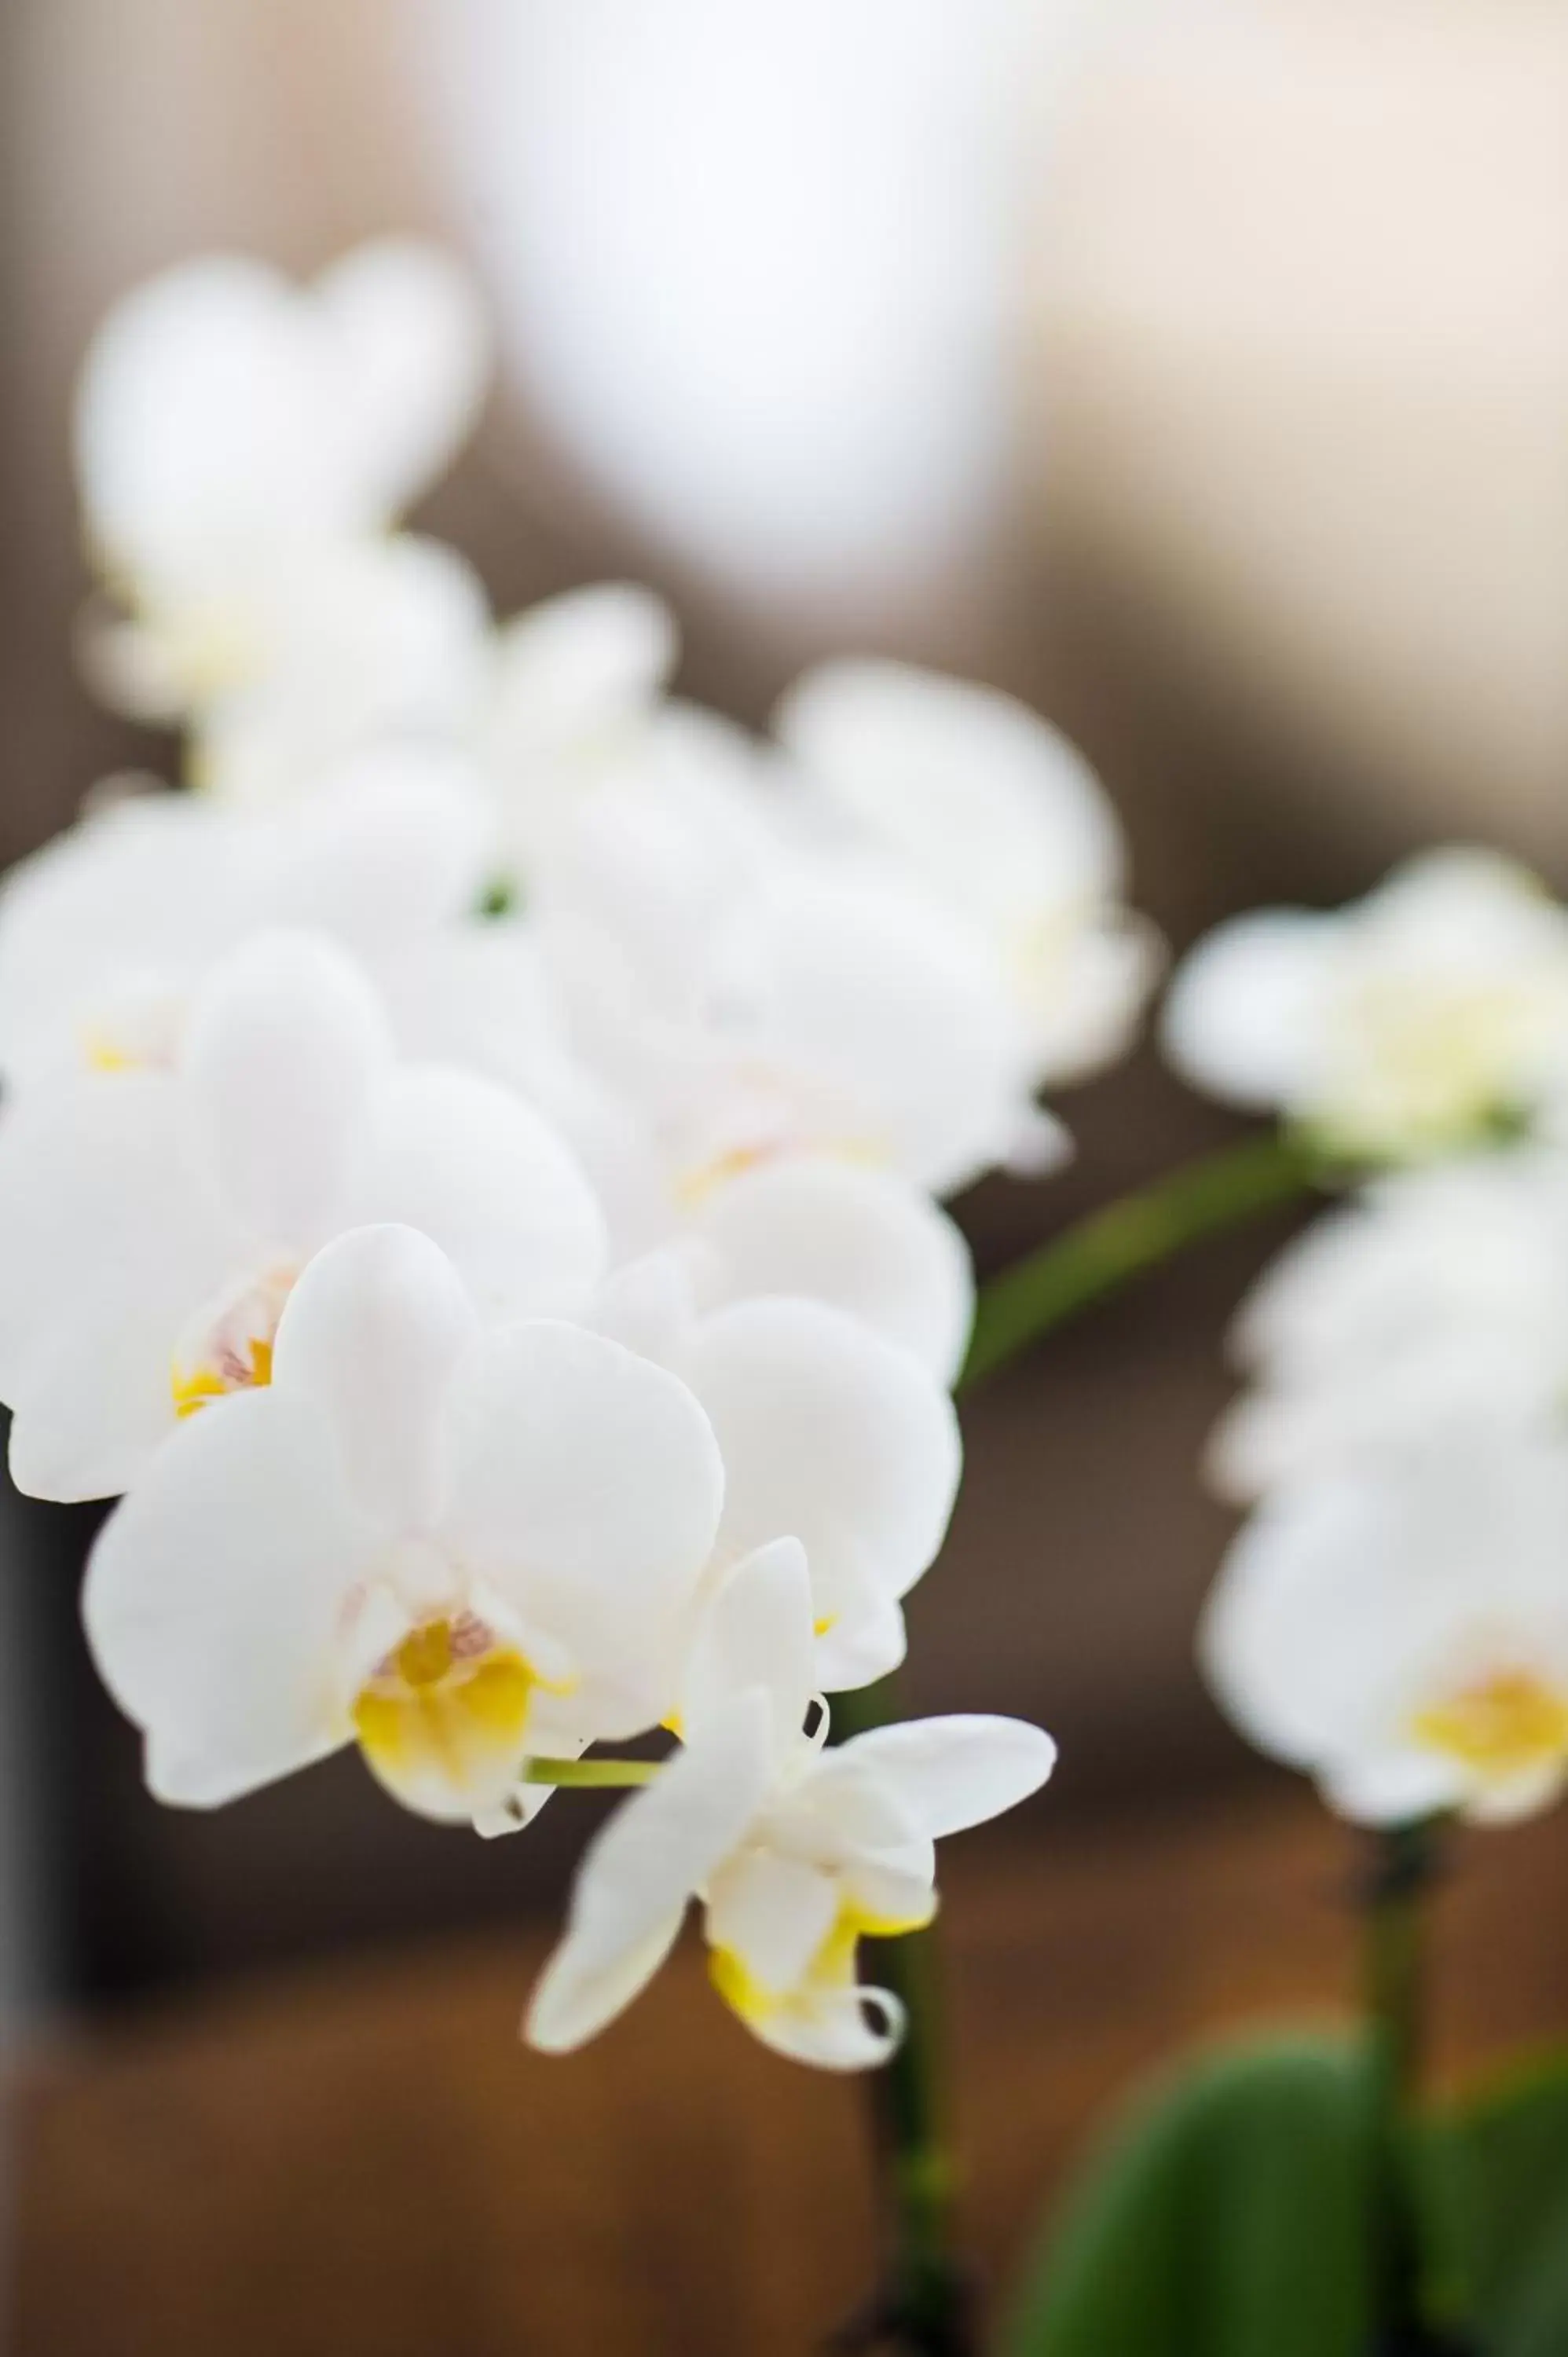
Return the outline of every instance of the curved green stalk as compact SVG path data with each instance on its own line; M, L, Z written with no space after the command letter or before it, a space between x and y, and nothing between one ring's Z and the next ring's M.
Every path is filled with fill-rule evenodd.
M1187 1164L1090 1213L984 1284L980 1290L973 1332L958 1388L967 1389L1017 1356L1025 1348L1137 1275L1159 1265L1192 1244L1307 1193L1322 1172L1322 1157L1288 1133L1252 1136Z

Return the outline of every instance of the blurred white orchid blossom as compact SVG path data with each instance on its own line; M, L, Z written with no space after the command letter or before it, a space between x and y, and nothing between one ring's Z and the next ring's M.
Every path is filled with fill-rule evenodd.
M145 1736L148 1782L164 1800L197 1806L219 1805L357 1739L374 1773L409 1808L441 1820L486 1818L514 1787L523 1757L640 1733L666 1708L670 1660L711 1548L723 1491L719 1456L703 1411L677 1380L596 1334L544 1318L488 1327L450 1261L427 1237L393 1223L349 1232L318 1254L297 1281L278 1327L271 1385L227 1402L171 1437L106 1524L93 1550L83 1604L89 1637L106 1684Z
M337 763L298 808L235 809L207 796L113 780L76 823L12 869L0 885L0 1072L13 1095L40 1080L90 1068L106 1071L166 1064L175 1056L190 995L204 974L258 931L279 926L317 929L350 952L413 1013L436 943L475 911L487 871L488 844L483 791L464 757L432 747L386 743Z
M675 619L665 602L639 584L608 582L564 592L520 613L494 632L476 746L494 786L498 874L526 882L537 855L548 846L561 810L601 780L640 758L660 712L679 651Z
M1411 860L1363 902L1333 914L1276 909L1225 922L1183 961L1165 1006L1164 1044L1174 1065L1197 1084L1240 1103L1277 1109L1335 1154L1371 1161L1416 1159L1466 1148L1501 1125L1527 1125L1561 1105L1568 1081L1568 915L1528 873L1492 853L1453 847Z
M784 1154L827 1155L894 1169L931 1193L954 1193L996 1164L1045 1168L1065 1152L1065 1134L1036 1103L1027 1030L986 943L895 863L823 834L789 777L741 736L676 708L665 714L639 764L581 800L532 874L540 942L565 1006L575 1049L633 1118L668 1205L686 1206L731 1176Z
M1026 1723L996 1717L940 1718L880 1728L825 1751L826 1706L813 1704L812 1594L804 1552L795 1540L780 1540L737 1563L709 1609L689 1663L682 1715L686 1748L596 1835L580 1867L565 1934L535 1988L526 2028L534 2045L557 2053L582 2045L629 2004L665 1960L693 1900L703 1902L712 1978L721 1996L765 2044L797 2060L841 2072L884 2061L904 2026L891 1993L856 1982L856 1951L862 1935L894 1936L923 1926L936 1910L933 1841L1012 1808L1045 1782L1056 1757L1049 1738Z
M996 964L1024 1023L1034 1082L1047 1086L1089 1074L1125 1051L1161 959L1154 929L1122 907L1126 853L1112 803L1084 758L1058 730L1009 694L892 661L833 661L806 673L785 695L774 718L779 738L811 784L857 838L897 860L939 904L969 924Z
M1451 1810L1485 1822L1527 1814L1555 1799L1568 1781L1568 1448L1477 1435L1463 1448L1434 1444L1412 1462L1306 1479L1273 1492L1234 1543L1205 1614L1200 1650L1212 1689L1238 1727L1259 1748L1313 1774L1330 1806L1356 1821L1390 1825Z
M666 697L679 647L674 616L657 594L638 585L608 581L554 595L497 625L478 580L449 548L404 533L334 551L283 603L267 640L268 658L249 683L215 697L192 732L192 772L228 801L283 801L313 792L318 770L344 748L397 737L432 739L463 754L486 789L488 881L499 906L528 899L539 861L593 787L656 761L670 714L678 708L689 737L721 724Z
M489 1315L574 1315L602 1275L603 1224L588 1185L555 1133L515 1098L474 1075L401 1063L371 989L354 962L317 936L260 934L212 970L196 992L171 1063L81 1079L26 1098L0 1122L0 1395L12 1407L11 1472L25 1491L62 1500L113 1494L134 1481L173 1424L213 1397L267 1382L279 1316L302 1266L333 1234L376 1221L405 1220L446 1247Z
M195 767L245 792L277 790L287 764L347 749L350 726L448 723L471 706L482 601L461 560L434 543L386 537L388 525L428 486L471 429L489 375L489 339L473 287L439 251L390 239L360 248L305 289L255 261L219 256L177 267L132 292L104 319L86 360L76 408L76 457L88 548L129 619L91 623L85 652L97 685L138 717L196 723Z
M1568 1156L1547 1145L1390 1174L1310 1228L1277 1259L1241 1308L1232 1342L1250 1387L1221 1422L1209 1450L1209 1469L1223 1493L1243 1501L1305 1476L1410 1458L1440 1434L1462 1448L1479 1432L1568 1433Z
M177 265L134 289L108 313L84 362L77 409L76 451L90 537L112 572L162 603L221 582L278 547L314 547L381 529L428 488L471 430L488 380L490 339L471 283L443 252L411 241L386 240L361 246L304 288L252 258L217 255Z
M323 770L380 738L408 737L462 746L486 681L489 617L482 587L467 565L442 544L407 533L325 552L303 576L284 582L259 605L258 654L250 673L208 700L188 725L187 768L191 783L231 802L266 804L312 791Z

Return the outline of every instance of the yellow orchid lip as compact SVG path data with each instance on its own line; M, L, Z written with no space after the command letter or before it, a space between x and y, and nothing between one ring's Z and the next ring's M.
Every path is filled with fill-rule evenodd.
M485 1793L520 1764L524 1754L529 1717L536 1691L563 1695L570 1686L545 1679L520 1652L499 1641L486 1623L471 1612L460 1611L422 1622L378 1665L350 1706L353 1730L371 1771L396 1795L419 1805L419 1796L441 1791L459 1803L469 1793Z
M709 1975L713 1986L741 2019L754 2028L773 2018L799 1997L854 1986L857 1945L862 1937L885 1939L903 1936L926 1927L929 1914L902 1919L876 1917L845 1898L833 1922L794 1990L774 1990L759 1980L734 1950L716 1946L709 1952Z
M177 1354L171 1372L171 1390L177 1416L185 1419L231 1393L270 1386L273 1380L274 1343L279 1320L295 1278L294 1267L281 1263L249 1282L199 1320Z
M1412 1724L1417 1739L1459 1761L1484 1780L1501 1781L1568 1759L1568 1695L1527 1670L1498 1672L1416 1712Z
M128 1049L116 1042L106 1031L91 1028L83 1032L81 1039L81 1050L84 1062L91 1071L102 1074L120 1073L138 1069L142 1060Z
M177 1417L186 1419L218 1399L239 1390L270 1386L272 1380L274 1344L270 1339L251 1338L244 1359L227 1354L223 1361L188 1371L176 1364L170 1382Z

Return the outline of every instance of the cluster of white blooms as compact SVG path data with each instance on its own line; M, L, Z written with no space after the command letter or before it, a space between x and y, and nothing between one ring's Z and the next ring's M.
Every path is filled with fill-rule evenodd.
M1253 1510L1223 1569L1206 1617L1201 1650L1219 1697L1252 1740L1315 1774L1331 1803L1356 1820L1390 1824L1452 1810L1486 1821L1539 1809L1568 1785L1568 914L1530 878L1495 856L1455 849L1413 861L1360 906L1329 916L1279 910L1236 920L1199 946L1176 979L1166 1011L1166 1047L1184 1071L1240 1101L1273 1105L1358 1186L1283 1254L1242 1308L1233 1341L1250 1386L1214 1437L1210 1470L1223 1493Z
M879 2060L898 2030L893 2000L855 1987L855 1940L929 1919L933 1838L1012 1806L1049 1773L1049 1739L1009 1719L939 1718L824 1749L827 1693L867 1684L903 1656L903 1598L941 1545L961 1469L951 1396L973 1306L968 1251L940 1200L992 1168L1045 1168L1066 1142L1036 1092L1112 1059L1134 1028L1157 945L1122 904L1120 834L1096 780L1057 732L1004 695L883 662L829 664L793 689L764 742L672 696L672 620L650 593L620 584L578 590L499 626L462 559L396 522L465 436L485 392L488 341L469 288L438 254L392 243L361 251L304 290L237 259L180 268L121 304L91 350L76 423L81 498L102 590L83 628L91 678L121 708L183 733L186 783L115 780L0 888L0 1382L18 1485L57 1500L118 1497L88 1569L85 1621L105 1682L143 1734L152 1790L175 1803L219 1804L354 1741L388 1791L427 1816L508 1831L549 1796L535 1769L668 1727L679 1748L595 1844L531 2019L540 2044L574 2045L631 1997L700 1899L720 1990L771 2045L842 2068Z

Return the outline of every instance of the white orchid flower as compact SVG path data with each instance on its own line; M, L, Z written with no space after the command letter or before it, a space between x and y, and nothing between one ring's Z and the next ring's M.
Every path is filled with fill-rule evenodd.
M410 241L384 240L358 248L306 288L251 258L218 255L178 265L133 290L110 311L94 338L79 390L76 448L89 532L114 574L177 596L281 544L334 540L379 529L411 504L444 468L473 426L489 368L484 315L468 279L442 251Z
M172 1437L107 1523L92 1552L83 1603L89 1639L110 1691L145 1735L147 1781L165 1801L216 1806L356 1740L377 1776L406 1805L435 1819L483 1819L514 1785L523 1756L637 1734L657 1718L672 1629L686 1618L718 1515L723 1475L703 1414L675 1379L582 1329L543 1319L488 1328L453 1265L425 1236L385 1224L338 1236L304 1270L278 1325L271 1385L231 1399Z
M379 739L399 735L461 744L483 687L490 618L482 587L464 559L435 540L404 533L331 549L258 594L253 602L253 634L244 664L204 698L192 721L188 764L193 783L226 800L251 804L286 801L313 789L322 770Z
M776 1537L799 1538L809 1558L815 1635L814 1684L827 1692L857 1688L896 1669L907 1647L902 1600L934 1561L947 1532L961 1471L961 1440L950 1397L908 1351L886 1342L857 1318L822 1300L779 1296L740 1298L703 1309L689 1259L662 1253L621 1271L603 1291L593 1318L597 1329L673 1372L704 1406L725 1464L725 1504L710 1570L710 1583Z
M1390 1824L1454 1809L1479 1821L1512 1818L1545 1806L1568 1781L1568 1449L1482 1435L1466 1448L1450 1440L1414 1463L1305 1480L1273 1495L1236 1541L1208 1606L1200 1642L1205 1669L1223 1707L1254 1745L1313 1774L1331 1806L1356 1821Z
M89 545L134 620L103 640L97 667L113 692L144 717L200 714L276 668L280 633L300 663L308 622L337 619L336 643L342 652L345 608L415 597L399 572L458 567L435 552L388 558L388 581L374 587L374 540L440 471L472 425L489 371L488 338L468 281L441 253L405 241L382 241L352 253L309 288L298 288L260 263L219 255L177 267L134 291L107 316L89 352L77 400L76 454ZM333 579L334 559L358 550L364 561L352 580Z
M1222 1421L1209 1449L1209 1468L1223 1494L1246 1501L1282 1482L1424 1449L1440 1432L1463 1439L1482 1427L1544 1435L1568 1427L1568 1157L1545 1146L1395 1172L1312 1226L1275 1261L1241 1309L1232 1340L1251 1386Z
M720 1059L724 1094L698 1103L685 1187L786 1150L829 1150L898 1171L939 1197L957 1193L994 1166L1035 1172L1051 1167L1067 1150L1064 1132L1033 1103L1026 1039L990 968L963 931L893 877L832 872L825 859L819 873L794 872L771 891L757 916L755 957L740 1043Z
M12 1406L11 1471L24 1491L63 1500L113 1494L135 1480L171 1426L209 1400L267 1382L279 1317L299 1270L337 1232L381 1220L407 1221L446 1246L489 1314L573 1315L585 1304L603 1269L603 1224L586 1182L553 1131L519 1101L475 1076L400 1063L370 985L342 952L309 934L260 935L211 972L196 995L173 1065L89 1078L26 1098L0 1122L0 1395Z
M1335 1153L1375 1160L1409 1160L1466 1148L1503 1125L1530 1120L1562 1099L1568 1063L1568 916L1524 870L1488 852L1451 848L1409 861L1363 902L1336 913L1266 909L1224 923L1186 958L1164 1010L1164 1044L1175 1066L1198 1085L1240 1103L1278 1109Z
M590 796L535 875L541 946L565 1004L575 1049L645 1135L672 1203L689 1202L736 1172L785 1154L827 1155L892 1168L935 1194L953 1193L998 1163L1042 1168L1066 1149L1061 1129L1035 1105L1027 1032L986 945L915 883L886 865L814 838L779 786L712 760L704 775L640 776Z
M455 754L418 745L387 745L337 766L298 809L237 810L208 796L151 787L100 796L78 823L12 869L0 885L0 1065L8 1092L74 1071L166 1064L174 1058L191 993L205 974L257 931L279 925L319 929L349 950L414 1014L438 985L432 963L476 909L489 861L483 792L467 763ZM486 983L476 974L471 988L482 999Z
M1153 929L1123 909L1126 853L1111 802L1080 753L1051 725L1008 694L892 661L833 661L807 673L784 697L774 720L779 738L811 780L859 835L904 864L928 892L972 926L997 959L1026 1022L1036 1081L1048 1085L1096 1071L1125 1051L1160 959Z
M682 1715L686 1748L596 1836L579 1870L565 1935L535 1987L526 2028L532 2044L553 2052L574 2050L600 2030L642 1990L673 1945L689 1902L703 1902L712 1977L718 1992L761 2040L782 2054L828 2069L856 2070L885 2061L902 2031L901 2007L889 1993L856 1983L857 1944L863 1934L889 1937L924 1926L935 1911L933 1841L1015 1806L1046 1781L1056 1757L1049 1738L1030 1725L998 1717L943 1717L878 1729L825 1752L826 1708L817 1700L813 1733L804 1732L812 1707L810 1580L800 1546L782 1540L738 1565L713 1603L693 1659Z
M549 843L563 810L596 784L640 759L660 713L679 648L675 620L665 601L638 584L609 582L579 588L545 599L506 623L495 633L477 745L495 784L499 872L526 882L536 857Z

